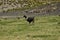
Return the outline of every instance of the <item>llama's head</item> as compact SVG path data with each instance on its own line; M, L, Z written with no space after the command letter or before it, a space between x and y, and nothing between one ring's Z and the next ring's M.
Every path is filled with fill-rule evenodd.
M25 15L22 17L27 18L27 16Z

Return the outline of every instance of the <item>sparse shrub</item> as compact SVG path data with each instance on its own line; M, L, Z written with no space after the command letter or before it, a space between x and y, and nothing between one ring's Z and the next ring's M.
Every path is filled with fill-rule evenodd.
M4 13L5 13L4 9L3 12Z
M17 17L17 19L20 19L20 17Z
M7 20L7 18L2 18L5 20Z
M27 35L27 37L30 37L30 35Z
M59 14L58 16L60 16Z
M56 23L59 24L60 24L60 22Z
M2 3L1 1L0 5L4 4Z
M28 13L28 11L24 11L27 13Z
M1 22L1 18L0 20Z
M33 35L32 37L34 38L41 37L51 37L51 35Z

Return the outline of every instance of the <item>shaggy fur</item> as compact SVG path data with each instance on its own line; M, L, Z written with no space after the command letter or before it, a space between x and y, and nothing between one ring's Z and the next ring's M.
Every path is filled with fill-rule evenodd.
M27 20L27 22L31 23L32 21L34 24L34 17L27 17L26 15L22 16Z

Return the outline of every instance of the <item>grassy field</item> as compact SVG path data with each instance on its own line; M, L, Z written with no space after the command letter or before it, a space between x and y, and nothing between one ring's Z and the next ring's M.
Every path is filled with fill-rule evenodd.
M35 23L33 24L34 23L29 24L24 18L16 19L18 18L12 19L5 19L7 18L3 19L0 19L0 40L60 40L60 16L37 16L39 17L35 17Z

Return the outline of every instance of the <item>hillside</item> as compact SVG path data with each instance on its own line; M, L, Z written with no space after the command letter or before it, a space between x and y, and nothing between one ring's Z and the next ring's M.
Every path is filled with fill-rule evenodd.
M25 14L29 16L35 15L33 16L37 15L41 16L39 15L60 15L60 2L51 2L46 4L43 3L42 5L28 9L26 9L23 11L24 10L21 11L20 9L12 10L12 9L6 12L0 12L0 16L23 16L21 15Z
M40 5L45 4L52 2L60 2L60 0L0 0L0 13L1 11L5 11L18 10L22 10L29 9L40 6Z

